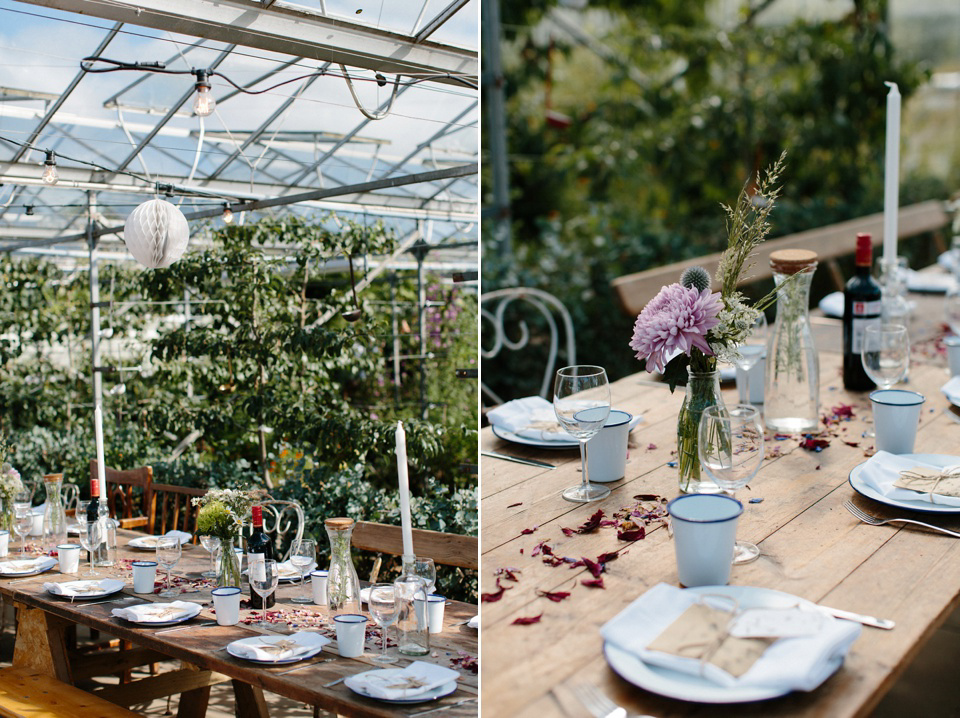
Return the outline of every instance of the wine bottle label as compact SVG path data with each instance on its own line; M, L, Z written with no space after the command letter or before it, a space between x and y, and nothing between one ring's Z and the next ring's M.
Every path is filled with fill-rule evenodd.
M882 300L875 300L873 301L854 301L852 304L852 312L854 317L875 317L880 315L882 311Z
M869 318L854 318L852 321L852 352L856 355L862 352L864 336L866 328L870 326L881 326L881 318L877 316ZM877 301L876 304L881 304ZM872 302L867 304L873 304Z
M265 581L266 579L265 554L261 553L248 553L248 563L250 580Z

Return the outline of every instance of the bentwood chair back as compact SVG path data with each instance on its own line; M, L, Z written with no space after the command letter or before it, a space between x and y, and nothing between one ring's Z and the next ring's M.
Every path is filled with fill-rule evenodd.
M413 546L417 556L433 558L435 564L457 567L475 571L479 569L479 547L477 537L446 533L421 529L412 529ZM401 527L374 522L358 521L352 535L352 543L355 548L397 556L403 555Z
M105 467L104 473L106 486L104 488L110 515L119 522L121 528L137 528L150 525L145 509L149 502L153 478L153 467L145 466L132 469L122 470ZM90 476L92 480L97 477L97 460L90 460Z
M535 288L513 287L486 292L480 296L482 329L484 344L481 348L481 359L490 361L505 350L517 352L526 348L540 351L532 361L538 368L543 367L542 380L539 387L539 395L549 400L560 348L561 337L560 324L563 328L562 337L564 341L564 365L576 365L575 337L572 320L568 310L555 296ZM502 404L506 401L481 381L481 392L496 404ZM535 336L530 327L544 327L544 336Z
M196 488L165 484L154 483L151 487L149 502L147 532L153 535L163 534L173 530L185 531L193 535L193 543L198 543L197 526L199 507L193 506L192 499L207 494L207 489Z
M275 556L279 557L283 561L288 559L295 543L303 537L305 522L304 511L298 502L293 501L268 499L259 503L263 508L264 532L274 537Z

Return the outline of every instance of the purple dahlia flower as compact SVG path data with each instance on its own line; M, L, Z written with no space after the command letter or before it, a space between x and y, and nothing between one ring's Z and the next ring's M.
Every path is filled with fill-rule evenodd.
M718 315L722 307L720 293L712 293L707 289L700 291L675 283L662 288L658 294L642 311L637 318L630 346L635 350L637 359L646 359L646 370L663 372L665 365L675 351L679 350L689 355L695 346L706 355L714 354L705 339L708 331L719 324Z

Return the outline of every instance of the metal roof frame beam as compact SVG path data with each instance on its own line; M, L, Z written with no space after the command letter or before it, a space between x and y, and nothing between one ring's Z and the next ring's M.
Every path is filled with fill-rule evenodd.
M454 0L448 6L435 17L414 36L414 42L419 43L424 42L427 38L435 32L469 2L469 0Z
M297 55L316 61L327 61L384 73L413 76L436 75L437 82L462 86L452 75L477 77L479 73L479 52L433 42L417 42L412 37L327 17L304 8L278 2L265 9L261 2L249 0L113 0L103 3L84 0L20 0L29 4L198 37L289 55Z

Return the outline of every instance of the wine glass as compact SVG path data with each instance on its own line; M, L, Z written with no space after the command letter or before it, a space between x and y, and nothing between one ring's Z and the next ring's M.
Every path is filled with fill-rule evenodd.
M85 513L77 517L80 530L79 539L82 547L88 552L89 558L89 570L84 576L88 578L98 576L94 568L94 555L97 549L103 541L102 523L98 520L88 521Z
M609 384L605 370L600 366L578 365L563 368L558 371L555 379L553 403L557 418L563 429L575 437L580 444L582 471L582 484L563 490L562 497L574 502L588 502L605 498L611 489L589 483L587 469L587 441L600 431L609 416L611 402Z
M698 452L702 468L728 495L735 498L736 490L746 485L758 471L764 457L764 432L758 409L750 405L742 404L729 407L718 405L709 407L703 411L699 427ZM749 563L759 557L759 549L752 542L736 541L733 564Z
M218 537L209 535L202 535L200 539L202 547L209 552L210 560L210 565L209 570L202 572L201 576L209 578L216 578L218 574L215 563L220 547L220 540Z
M272 559L263 559L249 562L248 569L251 588L263 599L263 616L260 625L261 629L268 629L266 599L274 592L278 584L278 575L277 562Z
M766 348L766 337L768 325L765 315L761 312L748 331L743 344L738 347L739 356L735 361L736 366L744 372L744 387L743 396L746 404L750 404L750 371L758 363Z
M32 507L32 489L25 489L14 494L14 510L24 509L29 511Z
M423 579L427 585L427 594L433 593L435 589L437 572L434 560L428 557L415 557L414 572Z
M368 608L372 616L381 629L381 653L371 659L375 662L381 664L393 663L398 660L396 656L387 656L387 630L398 618L401 606L394 585L381 583L371 586L368 602Z
M869 377L879 388L887 389L905 378L909 368L909 355L910 345L906 326L895 324L881 324L866 327L864 334L862 352L862 361L865 371Z
M955 287L947 292L945 300L945 319L954 335L960 336L960 287Z
M316 542L311 539L301 539L295 542L290 555L290 563L297 568L300 573L300 586L302 595L293 597L291 600L295 603L312 603L312 596L306 595L305 580L305 575L310 566L314 564L316 555Z
M21 558L25 557L25 539L32 529L33 525L33 514L29 508L15 508L15 518L14 529L16 533L21 539Z
M176 597L180 594L179 590L171 588L171 569L177 565L182 555L182 549L179 537L175 536L162 536L157 538L156 551L156 556L158 564L166 570L166 583L165 588L159 595L166 598Z

